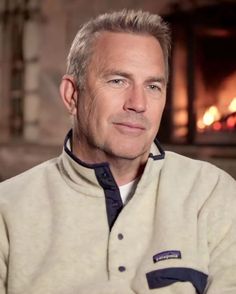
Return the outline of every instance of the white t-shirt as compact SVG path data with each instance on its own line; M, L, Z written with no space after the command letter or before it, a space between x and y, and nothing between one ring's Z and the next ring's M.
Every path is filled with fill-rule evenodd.
M135 191L136 187L138 183L139 178L136 178L136 179L131 182L130 182L127 184L120 186L119 187L121 197L124 205L127 204L127 203L132 197Z

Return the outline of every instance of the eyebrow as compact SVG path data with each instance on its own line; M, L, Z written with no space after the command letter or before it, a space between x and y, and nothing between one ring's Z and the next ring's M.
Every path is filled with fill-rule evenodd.
M133 75L127 72L116 70L109 69L109 70L104 71L103 77L104 76L115 75L124 77L130 79L134 76ZM166 84L166 80L165 77L161 76L160 77L158 76L149 76L148 78L147 76L146 82L157 82L163 84L161 85L165 85Z
M128 78L132 78L132 74L125 72L122 71L109 69L109 70L104 71L104 75L103 73L104 76L115 75L122 76Z
M156 82L161 84L164 85L166 84L166 79L163 77L151 77L147 79L147 82Z

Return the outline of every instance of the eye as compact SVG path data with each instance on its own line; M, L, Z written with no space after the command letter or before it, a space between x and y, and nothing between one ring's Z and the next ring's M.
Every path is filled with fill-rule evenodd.
M153 91L161 91L161 87L159 85L155 84L152 84L148 85L148 88Z
M121 79L111 79L113 80L109 80L108 83L119 85L123 84L125 82Z
M125 79L115 78L116 79L112 79L108 81L108 85L109 84L114 87L121 88L119 87L124 87L126 83L126 80Z

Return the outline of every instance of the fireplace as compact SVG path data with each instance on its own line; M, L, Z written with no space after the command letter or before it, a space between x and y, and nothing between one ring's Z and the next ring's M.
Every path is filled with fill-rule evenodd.
M236 46L235 42L236 36L236 27L235 31L231 28L218 28L216 29L206 29L199 33L197 37L196 52L197 57L196 72L196 121L196 140L200 142L225 143L229 144L236 143L236 138L235 134L236 130L236 58L235 54L236 50Z
M171 24L173 33L172 37L173 41L173 45L171 63L171 72L169 90L169 96L167 99L167 106L163 118L164 122L160 132L161 139L168 143L200 144L215 145L236 145L236 35L236 4L230 3L199 8L191 11L180 11L176 6L173 13L165 18Z

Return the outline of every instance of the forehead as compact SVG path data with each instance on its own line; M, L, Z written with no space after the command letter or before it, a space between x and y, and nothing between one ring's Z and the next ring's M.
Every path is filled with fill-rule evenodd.
M163 52L158 40L154 37L150 35L142 34L127 33L113 32L101 32L94 43L92 56L90 65L101 67L102 65L106 67L113 66L119 66L126 67L124 66L148 67L149 70L156 68L160 71L164 70L164 61Z

